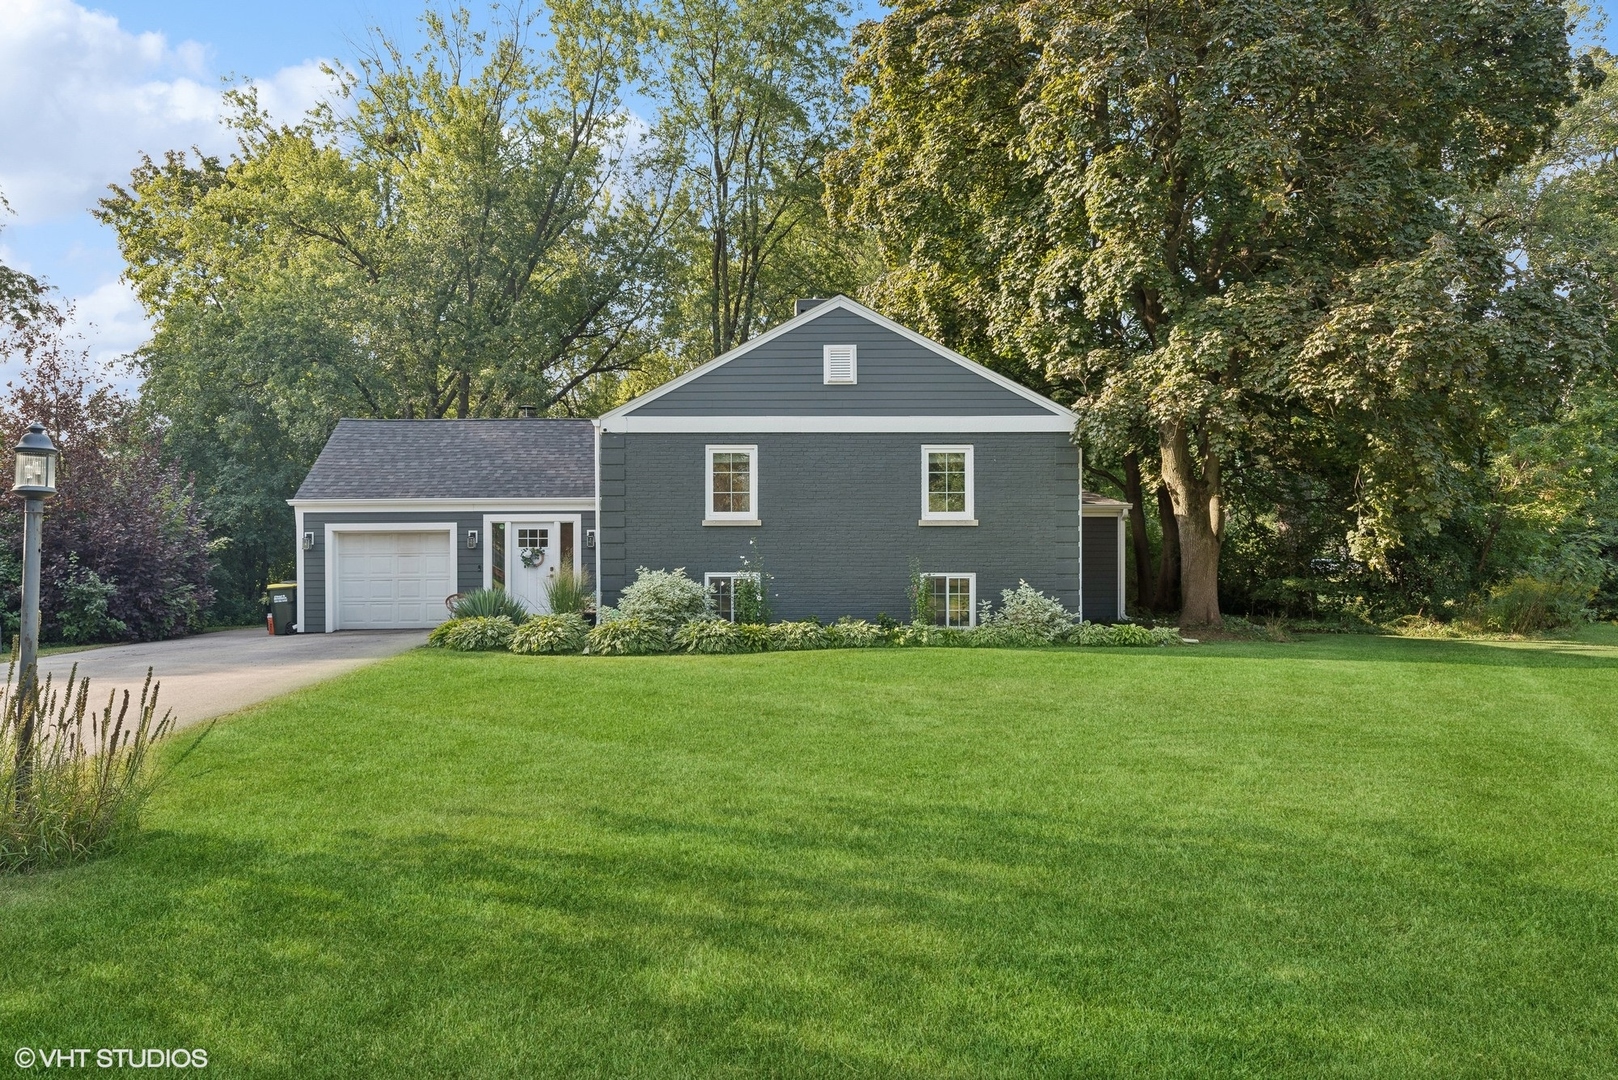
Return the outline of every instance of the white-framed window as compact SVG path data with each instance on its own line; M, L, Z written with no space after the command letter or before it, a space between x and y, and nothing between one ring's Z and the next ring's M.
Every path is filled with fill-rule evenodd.
M936 625L952 627L969 627L975 625L976 609L976 573L927 573L922 575L924 585L928 588L933 619Z
M751 583L755 590L759 587L760 575L756 572L734 572L704 573L704 583L712 598L715 610L719 617L731 622L737 622L737 582L742 581Z
M857 346L853 344L828 344L823 347L823 382L827 385L851 385L857 383Z
M974 493L973 445L938 446L922 446L922 521L975 521Z
M756 445L711 445L706 447L706 505L704 520L716 522L749 522L758 520L758 453Z

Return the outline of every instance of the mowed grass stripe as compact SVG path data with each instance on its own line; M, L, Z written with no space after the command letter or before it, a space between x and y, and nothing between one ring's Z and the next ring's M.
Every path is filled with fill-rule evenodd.
M203 1046L221 1075L684 1076L1611 1076L1618 1057L1618 771L1618 641L1512 646L1354 638L1172 650L866 651L726 657L545 658L417 652L258 708L220 725L154 803L146 834L125 852L88 866L0 883L0 1041L41 1046Z

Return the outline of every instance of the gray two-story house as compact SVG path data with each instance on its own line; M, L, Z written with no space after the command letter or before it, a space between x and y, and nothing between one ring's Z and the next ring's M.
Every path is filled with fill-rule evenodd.
M722 614L729 614L737 575L761 574L774 618L908 617L911 574L920 571L940 623L972 625L980 604L1024 580L1096 622L1122 618L1123 504L1081 493L1081 455L1071 440L1075 417L1067 409L846 298L801 302L795 318L591 422L562 420L342 421L293 501L300 540L298 623L301 631L434 625L446 617L445 596L479 587L505 587L534 610L544 610L545 578L561 570L592 572L601 604L613 605L638 568L681 569L710 585Z

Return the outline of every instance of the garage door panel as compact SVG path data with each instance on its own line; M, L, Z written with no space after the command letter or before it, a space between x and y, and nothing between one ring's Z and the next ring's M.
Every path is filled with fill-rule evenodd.
M451 537L444 531L425 532L399 531L337 532L337 627L343 629L422 628L436 625L448 616L443 601L453 590Z

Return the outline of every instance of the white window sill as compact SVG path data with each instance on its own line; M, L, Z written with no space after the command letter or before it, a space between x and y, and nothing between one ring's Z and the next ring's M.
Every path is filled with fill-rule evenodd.
M761 526L761 520L754 518L752 519L704 519L702 525L706 527L711 526Z
M918 521L918 526L928 527L935 526L963 526L974 527L979 525L978 519L953 519L923 518Z

